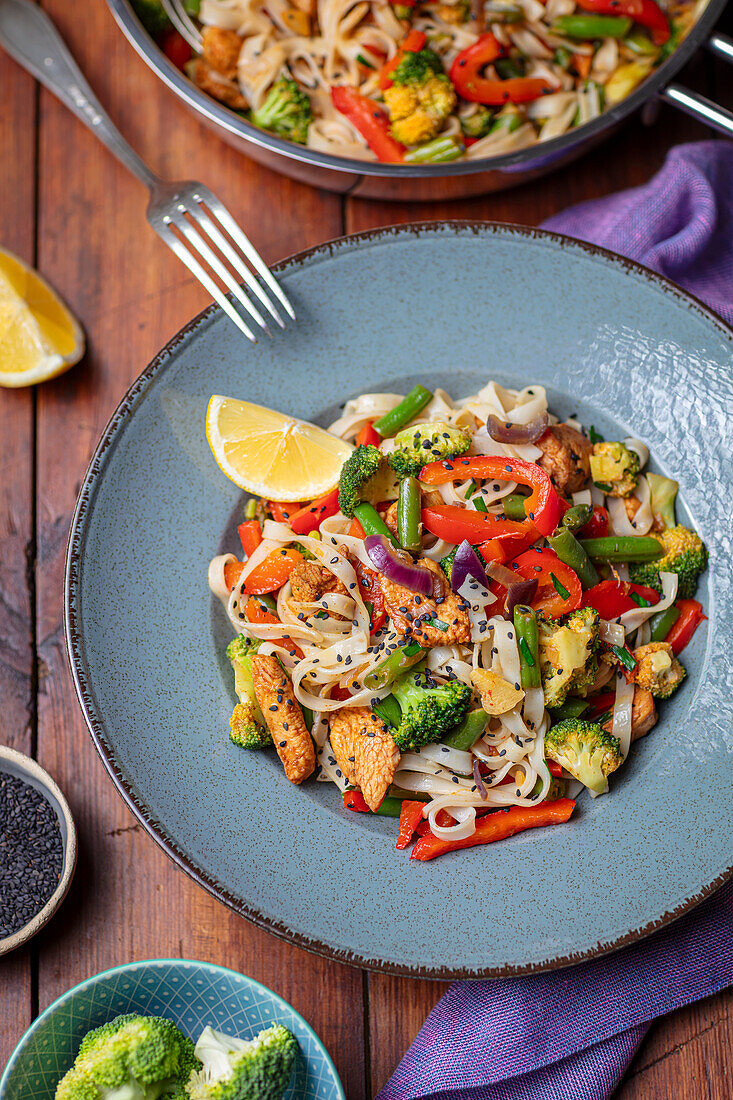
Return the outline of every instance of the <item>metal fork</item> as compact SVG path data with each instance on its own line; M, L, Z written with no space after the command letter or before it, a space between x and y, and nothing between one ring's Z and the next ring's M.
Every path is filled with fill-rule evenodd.
M255 344L256 336L216 281L215 276L260 329L270 334L267 322L256 302L284 329L285 325L277 304L294 320L295 313L288 299L266 265L226 208L207 187L196 181L165 181L155 175L128 144L103 110L51 20L40 7L28 0L0 0L0 42L12 57L59 98L150 191L147 213L149 223L199 281L238 328ZM239 283L245 284L255 303Z
M186 10L182 0L161 0L162 5L173 25L196 53L201 55L202 49L202 35Z

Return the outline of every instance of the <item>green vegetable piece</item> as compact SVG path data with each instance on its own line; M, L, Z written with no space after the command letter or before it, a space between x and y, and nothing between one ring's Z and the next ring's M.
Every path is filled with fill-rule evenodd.
M253 1039L245 1040L228 1036L207 1027L196 1044L196 1050L204 1067L192 1075L187 1085L186 1096L192 1100L281 1100L290 1082L299 1046L291 1032L281 1025L275 1024L262 1031Z
M485 106L478 105L476 110L470 116L460 118L461 129L465 136L479 139L487 135L490 130L494 116L494 111Z
M561 705L552 709L552 714L553 720L560 721L566 718L573 718L580 717L590 705L588 700L583 699L576 697L568 697Z
M471 445L472 437L467 431L451 427L445 422L437 421L404 429L395 436L396 449L388 456L389 465L400 478L412 476L417 478L425 465L436 461L454 458L465 453Z
M619 767L623 761L620 744L617 738L605 732L599 724L578 718L568 718L552 727L545 736L545 756L555 761L593 792L602 793L608 789L607 777Z
M380 816L399 818L401 814L402 804L403 799L397 798L387 794L382 801L374 813Z
M625 45L635 53L640 56L655 56L658 52L658 48L651 40L648 35L642 28L637 26L628 34L624 40Z
M565 781L560 777L551 776L549 785L543 801L554 801L565 797ZM538 798L542 791L543 784L541 778L538 777L529 798L534 799Z
M677 481L655 473L647 473L647 480L650 490L650 504L652 513L655 518L659 517L663 524L665 529L670 529L676 526L675 504L679 486Z
M523 57L505 57L495 61L494 66L498 74L501 79L510 79L523 77L525 75L526 67Z
M433 393L418 383L403 400L392 410L372 424L378 434L385 438L392 437L406 424L420 413L432 399Z
M538 617L540 670L546 706L553 709L561 706L570 692L583 690L595 681L598 668L597 658L599 619L598 612L592 608L580 608L559 621Z
M664 531L651 541L656 541L660 549L660 557L651 564L634 564L630 569L630 578L632 582L648 586L661 593L662 589L660 573L665 572L677 573L678 579L677 597L681 599L694 597L697 588L699 577L706 569L708 564L708 552L706 546L696 533L681 525Z
M672 627L680 616L680 610L674 604L664 611L658 613L650 618L649 622L650 626L650 641L656 643L665 641Z
M583 527L591 518L593 511L592 505L586 504L577 504L568 509L562 518L561 522L561 526L568 528L573 533Z
M560 560L572 568L577 575L584 588L590 588L599 583L599 576L582 545L574 536L569 526L562 526L556 534L547 539L548 544L557 555Z
M571 51L562 45L555 50L553 58L555 64L565 71L568 70L572 62L573 55Z
M558 17L551 29L555 33L569 38L591 40L609 37L616 38L624 38L632 28L632 20L628 18L577 13Z
M390 684L424 657L425 652L417 642L410 642L405 645L399 646L386 657L369 673L363 679L364 686L368 691L380 690Z
M655 561L663 556L663 550L658 540L650 537L628 536L606 536L596 538L581 540L579 544L591 559L608 562L646 562Z
M539 656L538 627L536 614L531 607L516 604L513 614L514 625L518 644L520 661L520 681L522 688L526 689L539 687L541 682Z
M240 701L235 707L230 720L230 739L234 744L247 749L259 749L272 745L272 739L256 697L252 669L252 657L258 650L261 643L257 640L247 638L243 635L239 635L227 646L227 655L232 665L235 678L235 690Z
M507 519L515 522L522 522L526 517L525 505L526 497L520 494L511 494L503 498L502 503L505 515Z
M258 128L269 131L300 144L305 144L307 140L308 130L313 118L312 106L307 95L291 77L281 77L273 85L261 106L250 113L250 121Z
M462 722L444 736L442 743L452 748L467 752L482 735L488 721L488 714L482 709L469 711Z
M434 163L447 163L458 159L463 155L465 148L458 138L452 135L440 135L430 141L411 150L404 157L404 161L411 164Z
M381 700L375 700L372 704L371 708L389 727L397 727L401 719L401 710L396 700L393 695L389 695Z
M522 125L524 120L522 115L516 107L512 105L504 108L500 113L496 115L488 133L494 133L500 130L506 129L510 133L516 130Z
M427 744L439 742L445 734L463 718L470 705L473 693L471 688L457 680L438 684L427 671L411 670L394 683L393 694L402 710L400 723L393 733L394 741L401 751L415 750Z
M421 86L427 83L431 77L444 74L444 67L441 58L431 49L426 47L418 51L407 51L390 75L394 85L416 85Z
M386 499L393 494L395 482L393 473L381 452L377 447L370 445L359 445L344 463L340 471L338 494L338 501L341 512L348 517L353 517L358 505L364 502L374 504Z
M419 554L422 548L421 521L421 492L419 482L413 477L406 477L400 482L399 491L397 518L399 542L402 548L415 555Z
M599 442L594 444L593 453L590 458L590 470L594 483L607 494L616 497L627 497L632 494L637 485L640 468L639 454L621 442Z
M397 540L392 532L381 518L372 504L364 502L355 507L354 515L360 523L366 535L383 535L395 546L397 546Z

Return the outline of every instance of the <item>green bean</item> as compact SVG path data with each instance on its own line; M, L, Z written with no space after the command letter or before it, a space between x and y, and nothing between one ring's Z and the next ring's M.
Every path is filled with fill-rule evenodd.
M245 520L251 520L256 518L258 503L256 499L253 497L247 500L244 510L244 514Z
M651 631L650 640L653 642L661 642L665 640L672 627L680 616L680 610L674 605L657 614L649 619Z
M526 517L525 506L526 497L519 494L512 494L503 498L502 503L505 515L508 520L519 522L523 521Z
M487 14L491 22L496 22L514 24L524 22L527 17L525 11L521 8L513 6L507 6L505 7L487 10Z
M384 438L394 436L401 428L421 412L424 407L432 400L433 393L418 383L403 400L392 410L373 423L373 428Z
M394 546L398 545L397 540L393 534L384 522L373 505L367 502L361 502L354 510L354 515L358 520L362 527L366 536L373 535L384 535Z
M618 38L624 38L631 29L633 21L629 18L612 16L606 16L591 14L572 14L559 17L551 28L553 32L570 38L594 40L607 37Z
M588 504L577 504L568 509L562 518L561 525L573 532L583 527L589 520L593 512L592 506Z
M488 714L482 709L469 711L465 718L444 737L442 743L452 748L463 751L468 751L471 747L482 735L488 720Z
M562 562L570 566L577 575L584 588L590 588L599 583L599 576L582 545L574 536L568 527L561 527L557 534L547 538L548 544Z
M536 615L532 608L518 604L514 609L513 617L518 646L520 662L520 681L522 688L526 689L539 687L541 683L539 660L538 637L538 627Z
M372 704L372 710L389 726L396 728L400 725L401 719L401 710L395 696L391 694L380 700L375 700Z
M571 718L580 717L589 706L589 701L575 697L568 697L558 708L552 708L552 716L553 722Z
M554 801L564 797L565 789L565 781L560 777L551 776L550 783L544 801ZM543 784L542 780L539 776L530 795L530 799L538 797L541 792Z
M364 687L368 690L379 690L391 683L403 673L421 660L424 655L424 650L414 641L404 646L397 647L369 673L363 679Z
M405 162L414 164L427 163L444 163L452 161L460 157L464 151L464 145L452 135L446 135L432 140L410 151L404 157Z
M511 133L520 127L523 121L523 117L517 109L505 113L501 113L496 116L490 128L489 133L490 134L506 129Z
M427 802L431 800L432 796L421 792L407 790L395 785L391 785L388 789L387 795L401 801L420 801Z
M608 536L583 540L579 543L591 559L609 562L650 562L662 557L664 552L661 544L656 538L633 536Z
M419 554L422 548L421 523L421 494L420 485L417 479L413 477L406 477L401 480L399 487L397 518L398 532L400 545L406 550L415 555Z
M301 708L306 725L307 729L312 733L314 721L313 711L305 706L301 704Z
M402 800L387 795L377 809L373 812L378 815L398 818L401 816Z

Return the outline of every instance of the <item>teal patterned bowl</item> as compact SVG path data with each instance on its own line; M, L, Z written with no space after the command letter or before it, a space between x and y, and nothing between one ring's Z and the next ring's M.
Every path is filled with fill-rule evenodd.
M236 972L208 963L175 959L141 961L105 971L72 988L49 1006L28 1030L16 1048L0 1080L0 1100L53 1100L56 1085L73 1061L82 1038L90 1030L120 1014L132 1012L169 1017L194 1041L206 1025L246 1039L277 1022L288 1028L297 1038L301 1053L284 1100L346 1100L335 1068L321 1041L303 1018L286 1002L259 983Z

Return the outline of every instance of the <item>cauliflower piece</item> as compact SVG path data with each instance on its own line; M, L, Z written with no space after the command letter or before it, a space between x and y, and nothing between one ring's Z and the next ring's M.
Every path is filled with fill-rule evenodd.
M400 753L387 727L376 714L366 707L342 708L330 717L330 742L337 762L348 781L360 788L370 809L376 810L381 803L391 783L400 760Z
M658 642L645 644L632 652L638 664L629 675L634 682L651 693L656 698L665 699L672 695L686 677L686 671L681 663L674 655L671 645L665 642Z
M294 784L299 784L315 770L315 753L312 738L306 726L300 706L295 698L291 682L275 656L256 654L251 659L254 684L256 698L270 732L287 777Z

